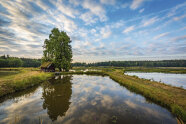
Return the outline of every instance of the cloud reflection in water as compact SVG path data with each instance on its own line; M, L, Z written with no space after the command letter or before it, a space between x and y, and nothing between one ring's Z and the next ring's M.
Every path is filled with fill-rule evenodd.
M108 77L95 76L79 75L75 75L71 76L64 76L54 79L48 81L50 82L46 82L29 96L23 97L20 101L16 102L10 99L3 102L0 106L1 114L0 118L2 119L0 123L6 123L11 122L14 118L15 111L21 117L20 120L22 122L28 122L26 123L38 122L38 117L42 118L44 122L42 123L59 123L70 124L87 123L91 124L100 123L112 123L113 116L117 117L117 123L156 123L176 123L175 118L165 109L157 105L152 103L148 103L145 98L129 91L125 88L116 83Z

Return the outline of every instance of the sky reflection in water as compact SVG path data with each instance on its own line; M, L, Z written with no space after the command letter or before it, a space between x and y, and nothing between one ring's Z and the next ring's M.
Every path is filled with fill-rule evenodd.
M154 72L150 73L140 72L128 72L125 74L130 75L134 75L140 77L138 78L152 79L159 82L160 81L167 84L178 87L184 87L182 88L186 89L186 74L178 74L162 73L158 73Z
M116 83L108 77L95 76L79 75L75 75L71 76L61 76L50 80L44 83L29 93L19 93L19 95L15 96L11 99L6 100L0 104L0 123L9 123L13 122L30 123L38 123L40 119L45 123L52 123L76 124L83 123L87 124L104 123L111 123L115 122L123 124L124 123L164 123L170 124L172 123L176 123L175 117L174 117L165 109L155 104L147 102L144 97L136 94L129 91L125 88Z

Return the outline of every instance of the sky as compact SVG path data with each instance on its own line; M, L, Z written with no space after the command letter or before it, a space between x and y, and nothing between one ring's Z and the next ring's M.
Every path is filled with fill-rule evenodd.
M44 40L47 39L52 29L56 27L66 32L70 37L72 41L73 58L73 62L91 62L133 60L155 60L186 59L186 0L0 0L0 55L8 54L12 56L31 58L41 58L43 54L43 48Z

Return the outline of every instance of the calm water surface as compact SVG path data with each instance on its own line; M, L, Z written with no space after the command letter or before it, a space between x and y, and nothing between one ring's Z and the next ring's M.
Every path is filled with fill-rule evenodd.
M114 123L123 124L161 124L172 124L176 123L176 119L169 111L164 108L160 106L150 102L140 95L133 93L128 90L112 80L108 77L95 76L79 75L74 75L72 76L60 76L45 82L40 86L32 88L23 92L20 92L6 98L0 99L0 123L37 123L41 122L45 124L48 123L78 124L110 124Z
M137 72L127 72L124 74L130 75L134 75L140 77L138 78L152 79L159 82L160 81L162 82L173 86L182 87L185 89L186 89L186 74L180 74L164 73L159 73L153 72L153 73Z

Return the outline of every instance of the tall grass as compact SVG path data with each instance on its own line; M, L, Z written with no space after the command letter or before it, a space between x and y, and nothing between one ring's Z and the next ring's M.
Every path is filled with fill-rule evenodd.
M14 92L26 89L29 87L31 87L40 83L43 82L43 81L48 79L48 78L53 76L53 74L51 73L46 73L37 71L25 70L24 70L20 73L15 75L7 76L3 79L0 80L0 97Z
M124 86L131 91L142 95L147 99L166 107L175 115L179 118L181 118L185 123L186 121L186 90L181 88L171 86L161 83L144 79L141 79L137 77L133 76L124 75L122 69L106 68L102 68L102 71L88 71L84 72L79 70L74 72L62 72L59 74L83 74L104 75L102 76L107 75L112 79ZM0 96L6 95L6 94L25 89L32 86L36 85L52 76L54 74L52 73L47 73L36 71L30 71L26 70L28 71L23 71L23 72L14 76L10 76L10 80L7 79L3 80L7 82L1 84L0 91Z
M149 100L150 100L156 103L169 109L173 114L179 118L181 118L185 123L186 121L186 90L182 88L178 87L171 86L163 83L149 80L145 79L138 78L137 76L133 76L125 75L123 74L124 70L123 69L107 68L102 68L102 71L95 72L97 71L89 72L83 72L79 71L75 72L64 72L61 74L95 74L108 75L110 78L124 86L131 91L142 95Z
M141 79L140 78L126 75L123 74L123 71L119 71L118 70L111 72L107 72L107 73L110 77L110 78L123 85L128 89L131 91L135 92L144 96L148 99L167 108L175 115L180 118L185 122L186 122L186 90L178 87L173 87L169 85L163 84L158 82Z

